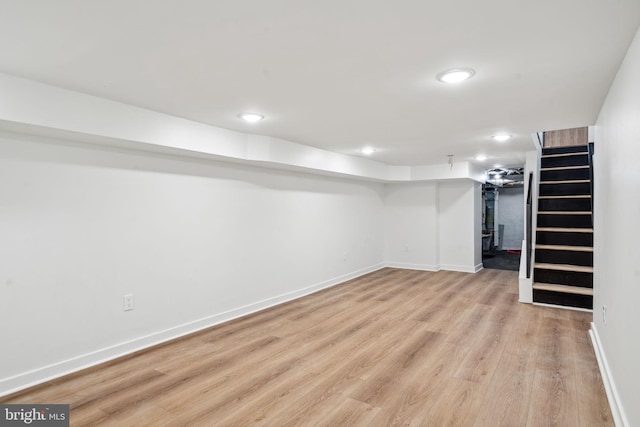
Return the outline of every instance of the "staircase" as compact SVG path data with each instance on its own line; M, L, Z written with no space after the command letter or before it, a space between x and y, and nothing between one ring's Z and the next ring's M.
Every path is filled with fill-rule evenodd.
M540 186L539 191L534 270L533 302L586 309L593 309L593 252L592 195L589 148L585 145L543 149L541 161Z

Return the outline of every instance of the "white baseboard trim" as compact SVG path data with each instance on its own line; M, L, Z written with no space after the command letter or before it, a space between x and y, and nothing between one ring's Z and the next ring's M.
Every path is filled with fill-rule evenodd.
M442 270L462 272L472 273L476 273L483 269L483 264L481 263L474 266L454 265L444 264L440 265L440 269Z
M450 271L454 271L472 273L476 273L484 268L482 263L475 266L446 265L437 265L419 264L407 263L389 262L384 266L391 268L405 269L436 272L441 270Z
M565 306L550 304L545 303L533 302L532 305L551 308L563 310L586 312L592 313L594 311L591 309L577 307Z
M0 396L4 396L105 362L193 333L241 317L326 289L386 267L384 262L368 267L294 291L200 319L101 349L7 378L0 379Z
M417 270L426 271L430 271L434 272L439 271L439 267L436 265L419 264L407 263L403 263L391 262L386 264L386 267L393 268L404 269Z
M595 323L592 322L589 333L595 353L608 400L611 410L615 425L619 427L626 427L630 425L619 397L611 371L603 349Z

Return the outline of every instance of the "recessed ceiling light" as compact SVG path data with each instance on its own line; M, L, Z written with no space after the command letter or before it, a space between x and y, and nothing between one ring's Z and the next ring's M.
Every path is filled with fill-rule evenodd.
M361 149L361 153L367 155L373 154L376 150L374 148L370 147L365 147Z
M475 160L479 161L483 161L487 160L487 156L485 155L477 155L475 158Z
M468 79L472 77L475 73L474 69L466 68L458 68L449 70L439 73L436 77L437 80L444 83L458 83Z
M497 141L502 142L507 140L511 138L511 135L505 134L495 134L497 135L493 135L492 138Z
M264 116L260 114L254 113L250 113L244 112L246 113L242 113L238 114L238 117L248 122L256 122L264 119Z

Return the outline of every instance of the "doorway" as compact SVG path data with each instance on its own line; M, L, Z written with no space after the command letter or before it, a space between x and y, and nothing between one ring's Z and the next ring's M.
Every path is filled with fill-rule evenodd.
M524 184L523 167L515 168L496 168L487 172L489 179L483 186L482 190L483 200L482 218L483 232L483 264L484 268L518 271L520 262L520 253L524 236Z

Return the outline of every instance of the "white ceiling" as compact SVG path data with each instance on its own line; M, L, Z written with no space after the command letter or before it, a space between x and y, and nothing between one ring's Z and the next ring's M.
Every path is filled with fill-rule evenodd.
M56 0L0 0L0 72L22 77L225 128L277 137L342 153L360 155L358 150L368 144L378 149L371 158L392 165L444 164L449 153L462 162L482 153L489 156L485 166L522 164L524 150L532 149L531 132L592 125L613 77L640 23L640 0L466 0L444 1L416 0L152 0ZM474 79L452 86L435 81L435 74L452 67L472 67L476 72ZM242 111L261 112L267 119L254 125L243 122L235 116ZM496 143L488 137L502 131L515 136L509 143Z

